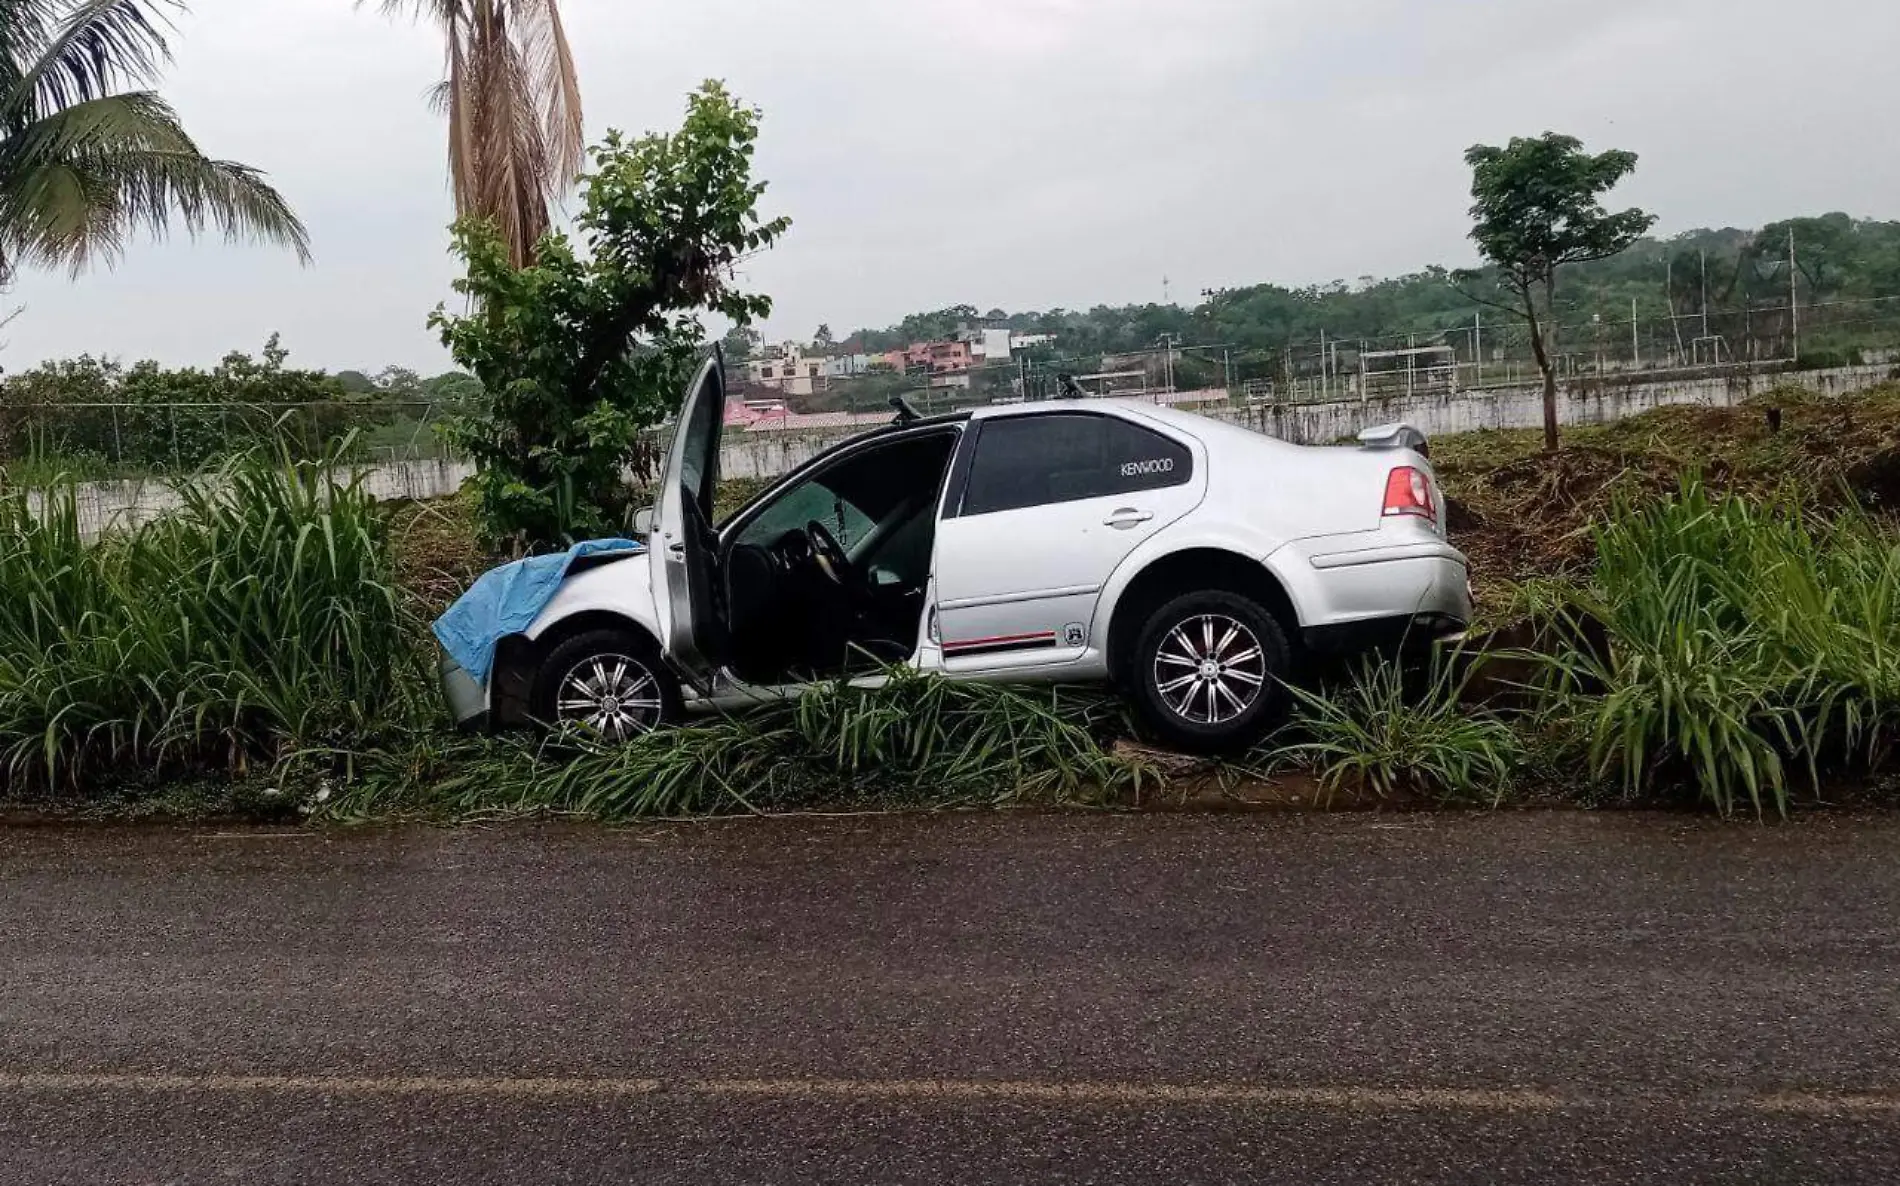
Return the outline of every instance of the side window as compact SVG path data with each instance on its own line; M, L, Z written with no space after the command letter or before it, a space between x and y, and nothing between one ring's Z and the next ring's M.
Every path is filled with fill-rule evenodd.
M721 427L721 403L703 390L697 393L689 421L682 430L680 446L684 451L681 461L681 482L686 500L699 504L701 514L710 520L714 489L717 483L717 440Z
M962 513L967 516L1019 508L1125 494L1186 484L1192 478L1192 456L1184 445L1146 428L1110 416L1059 413L991 420L983 423L964 498Z

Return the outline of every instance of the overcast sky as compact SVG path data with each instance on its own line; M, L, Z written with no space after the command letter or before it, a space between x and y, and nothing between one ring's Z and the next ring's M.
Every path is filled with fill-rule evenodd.
M1193 303L1201 289L1267 281L1300 284L1468 262L1466 146L1554 129L1642 154L1639 173L1617 196L1660 214L1659 233L1843 209L1860 216L1900 218L1900 157L1891 136L1900 111L1900 7L1887 0L898 0L562 0L579 61L589 135L675 126L690 88L714 75L766 112L758 169L771 184L765 209L796 221L780 248L749 266L749 282L776 299L769 339L888 323L908 312L962 303L1020 309L1162 300ZM210 241L136 246L113 271L24 277L9 302L28 309L6 332L5 368L86 352L206 366L234 347L254 351L274 329L303 366L374 369L393 361L433 372L449 365L424 320L450 292L443 128L423 99L442 66L438 36L340 0L194 0L173 38L177 61L161 84L206 152L263 167L311 226L317 262L305 269L282 251Z

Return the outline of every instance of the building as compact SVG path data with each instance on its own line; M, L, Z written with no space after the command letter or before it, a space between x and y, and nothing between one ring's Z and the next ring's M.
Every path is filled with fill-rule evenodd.
M970 343L961 341L914 343L905 349L889 352L883 359L892 369L901 373L926 368L933 374L947 374L968 371L974 363L975 357Z
M867 373L873 364L884 360L880 356L859 353L857 354L832 356L824 359L826 375L836 378L852 377Z
M978 328L959 330L956 339L969 345L975 359L991 364L1006 363L1011 360L1011 347L1012 333L1006 328Z
M1057 340L1056 334L1031 334L1011 333L1009 344L1011 350L1019 352L1041 346L1053 346Z
M755 384L775 388L789 395L808 395L828 388L832 380L864 374L880 357L864 354L831 356L807 354L804 347L796 342L765 347L762 355L746 362L748 380Z

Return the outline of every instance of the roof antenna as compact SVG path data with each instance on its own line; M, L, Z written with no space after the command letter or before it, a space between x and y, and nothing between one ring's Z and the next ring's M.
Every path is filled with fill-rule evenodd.
M892 396L888 404L897 411L897 415L894 423L900 427L908 426L921 420L922 416L908 398L902 395Z

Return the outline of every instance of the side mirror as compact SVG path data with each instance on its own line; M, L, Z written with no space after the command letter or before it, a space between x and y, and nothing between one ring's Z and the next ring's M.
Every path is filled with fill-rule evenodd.
M648 537L653 533L656 523L656 511L652 506L639 508L632 516L631 529L634 535L640 537Z

